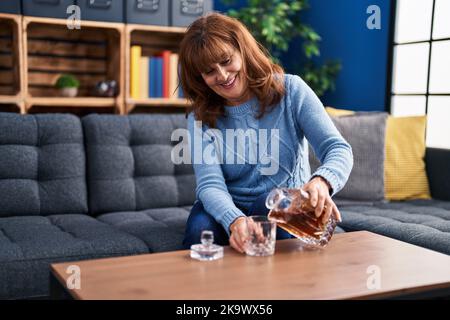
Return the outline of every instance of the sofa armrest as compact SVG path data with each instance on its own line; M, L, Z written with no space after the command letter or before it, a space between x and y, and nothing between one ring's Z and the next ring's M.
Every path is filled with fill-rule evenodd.
M426 165L426 169L430 187L430 191L433 198L443 200L450 200L450 150L444 149L431 148L427 148L426 153L425 159Z

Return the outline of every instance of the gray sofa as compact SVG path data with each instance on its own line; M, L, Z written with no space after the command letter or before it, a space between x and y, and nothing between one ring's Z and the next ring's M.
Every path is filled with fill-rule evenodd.
M49 263L116 256L131 255L181 249L185 223L195 198L195 178L191 167L183 165L176 166L170 161L171 133L176 128L187 126L183 115L120 116L110 115L89 115L81 120L75 116L63 114L22 115L0 112L0 299L46 297L49 293Z
M336 201L343 216L343 221L340 226L348 232L362 230L366 230L450 255L450 150L428 148L425 155L426 171L433 200L413 200L390 202L386 201L368 202L345 201L341 200Z
M5 299L47 297L49 293L49 263L116 256L132 255L181 249L185 224L191 207L195 199L195 179L191 166L173 164L170 157L171 147L178 142L170 142L173 129L187 127L184 115L159 114L122 116L112 115L91 115L81 118L64 114L20 115L0 112L0 298ZM345 231L368 230L449 254L450 250L450 202L432 200L391 203L364 203L348 201L339 204L343 215L342 227ZM442 179L442 170L436 170L436 164L444 168L450 161L448 154L431 150L428 171L431 175L432 193L442 198L446 197L439 186L448 184L449 179Z

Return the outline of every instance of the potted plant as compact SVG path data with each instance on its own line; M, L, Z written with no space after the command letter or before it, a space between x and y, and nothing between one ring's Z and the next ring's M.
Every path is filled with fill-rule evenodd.
M67 74L63 74L57 79L56 86L60 91L62 96L67 97L73 97L77 96L80 83L79 82L73 75Z

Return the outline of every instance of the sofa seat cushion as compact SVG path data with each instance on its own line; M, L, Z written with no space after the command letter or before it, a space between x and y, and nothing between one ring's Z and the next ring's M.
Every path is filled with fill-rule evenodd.
M184 237L186 223L192 206L181 207L153 209L137 212L123 212L104 214L98 217L99 220L112 225L143 240L148 246L150 252L160 252L178 250L184 249L182 244ZM346 232L338 225L334 233L341 233Z
M34 216L24 216L0 218L0 299L23 298L31 297L48 296L50 263L61 262L146 253L148 252L147 246L140 240L133 236L116 229L89 216L78 214L64 214L66 215Z
M141 211L108 213L97 217L101 221L110 224L119 229L135 236L146 243L150 252L159 252L177 250L183 249L182 242L184 237L185 227L190 211L190 207L173 207L169 208L150 209Z
M450 202L435 200L410 200L412 201L394 202L380 202L369 204L361 204L353 203L341 204L339 208L342 214L343 222L339 225L347 231L353 231L366 230L437 251L450 255Z

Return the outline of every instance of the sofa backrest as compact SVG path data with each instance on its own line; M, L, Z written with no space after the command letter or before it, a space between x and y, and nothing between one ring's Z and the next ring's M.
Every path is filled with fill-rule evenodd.
M105 115L91 114L82 119L84 128L87 159L87 176L89 192L89 207L92 214L96 215L109 212L145 210L144 209L184 206L191 206L195 199L195 178L192 167L188 165L175 165L171 159L172 147L178 142L171 142L171 136L173 131L178 128L186 128L186 120L184 114L156 114L120 116L116 115Z
M426 168L430 189L431 194L434 199L450 201L450 150L446 149L431 148L427 148L426 151L425 161L426 163Z
M22 115L11 113L0 113L0 217L61 214L76 213L88 213L85 156L83 142L83 133L80 119L75 116L66 114L38 115Z

